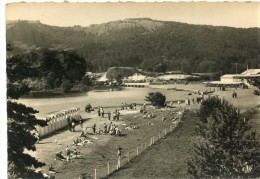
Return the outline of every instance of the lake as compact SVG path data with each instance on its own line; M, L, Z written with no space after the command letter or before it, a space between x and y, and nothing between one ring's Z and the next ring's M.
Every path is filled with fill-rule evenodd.
M36 98L38 97L30 98L22 98L18 101L28 106L32 107L40 112L35 116L40 117L45 117L49 114L55 112L75 107L80 107L81 110L84 110L85 105L89 103L94 107L101 106L105 107L106 106L120 106L122 102L125 103L137 103L143 104L145 101L145 96L150 92L160 92L166 96L166 101L175 100L179 100L184 99L188 97L187 92L181 91L177 91L164 89L146 88L138 88L124 87L120 88L114 88L94 90L86 92L76 93L66 95L42 98Z

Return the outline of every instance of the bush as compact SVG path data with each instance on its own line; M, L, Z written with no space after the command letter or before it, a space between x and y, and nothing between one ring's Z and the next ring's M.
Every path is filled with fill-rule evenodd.
M160 107L164 107L165 105L166 98L165 95L161 94L163 93L157 92L152 92L148 93L148 97L147 95L145 101L147 101L152 102L150 103L154 106Z
M70 91L73 86L73 84L68 80L64 80L61 85L62 92L66 93L70 92Z
M258 96L260 96L260 90L254 90L254 94Z

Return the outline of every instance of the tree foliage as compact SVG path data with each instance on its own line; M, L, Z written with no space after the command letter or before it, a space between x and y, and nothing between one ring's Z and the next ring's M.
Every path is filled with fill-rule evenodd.
M25 84L23 83L23 79L35 76L36 75L35 70L28 62L29 59L22 56L15 56L7 59L7 116L8 148L8 178L43 178L42 173L36 173L35 169L44 165L46 165L25 152L26 150L30 151L35 151L36 149L35 144L38 139L36 126L47 126L47 121L38 119L34 116L38 111L17 102L16 100L21 96L29 92L30 88ZM11 48L9 47L7 50Z
M40 50L33 50L25 54L12 56L7 62L7 66L11 68L7 68L7 74L11 80L12 78L19 79L23 79L24 84L28 85L33 90L41 90L59 88L65 81L69 81L72 85L79 82L85 74L86 67L86 63L85 59L81 57L74 51L70 50L66 51L62 50L38 49ZM27 66L31 66L30 71L25 71L27 70ZM10 69L13 71L9 73Z
M200 109L198 113L200 117L200 122L197 129L197 136L195 142L195 155L193 159L189 161L188 165L189 167L189 171L195 178L214 178L218 177L223 178L249 178L257 177L259 174L259 141L254 137L256 136L255 132L251 131L251 127L249 121L251 116L247 113L241 114L239 110L234 107L225 100L222 100L216 97L212 97L202 102Z
M161 94L163 93L157 92L152 92L148 93L147 97L146 95L145 101L152 102L150 103L154 106L160 107L164 107L165 105L166 98L165 95Z

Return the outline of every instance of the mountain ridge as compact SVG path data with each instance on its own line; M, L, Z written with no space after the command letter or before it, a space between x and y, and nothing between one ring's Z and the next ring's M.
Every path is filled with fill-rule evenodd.
M153 66L160 65L167 63L167 70L180 70L188 72L213 72L218 71L229 72L232 67L226 63L241 63L239 70L243 71L248 63L254 68L259 68L259 63L260 45L259 28L237 28L220 26L202 25L195 25L170 21L161 21L144 18L138 19L134 18L109 22L100 24L96 24L85 27L78 26L68 27L62 27L46 25L38 21L24 21L12 22L7 28L7 42L14 45L15 49L12 53L16 54L39 48L66 49L74 49L90 63L96 71L106 71L107 68L113 66L130 66L143 68L147 70L152 70Z

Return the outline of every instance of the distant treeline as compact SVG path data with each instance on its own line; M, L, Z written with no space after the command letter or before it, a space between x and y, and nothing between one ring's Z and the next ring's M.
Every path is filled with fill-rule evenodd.
M230 73L241 72L245 70L247 66L250 68L260 68L259 53L260 55L260 43L259 28L251 28L247 29L226 27L218 27L202 25L192 25L174 22L155 21L150 19L130 19L122 21L115 21L103 24L86 27L75 26L73 27L58 27L45 25L40 23L30 23L26 21L18 21L7 26L7 42L12 44L15 48L11 53L20 53L21 51L39 48L68 49L74 49L80 56L84 57L88 65L86 70L98 72L105 71L110 67L117 66L127 66L140 68L147 71L161 72L173 70L180 70L187 73L196 72L209 72Z

